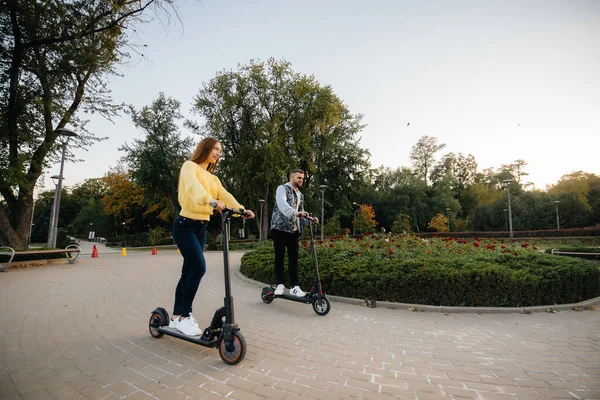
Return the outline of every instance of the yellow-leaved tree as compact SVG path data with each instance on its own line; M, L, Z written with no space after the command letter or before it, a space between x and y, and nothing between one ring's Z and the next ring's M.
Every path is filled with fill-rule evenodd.
M428 224L428 228L432 229L437 232L447 232L449 231L448 226L448 218L442 213L438 213L438 214L434 216Z
M352 222L354 222L357 233L374 232L375 228L377 227L377 223L375 219L375 213L371 205L361 204L360 210L357 214L356 219Z

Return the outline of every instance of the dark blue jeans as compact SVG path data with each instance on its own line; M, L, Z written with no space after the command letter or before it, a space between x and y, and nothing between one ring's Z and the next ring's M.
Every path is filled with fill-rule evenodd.
M184 259L181 276L176 288L173 315L180 315L187 317L192 311L192 304L202 278L206 271L206 265L204 255L204 248L206 240L206 231L207 221L194 220L189 218L178 216L173 223L172 232L172 236L180 251Z

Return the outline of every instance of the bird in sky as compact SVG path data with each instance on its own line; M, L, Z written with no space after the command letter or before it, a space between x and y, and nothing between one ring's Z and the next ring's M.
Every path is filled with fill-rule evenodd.
M410 124L410 122L408 122L407 125L408 127Z

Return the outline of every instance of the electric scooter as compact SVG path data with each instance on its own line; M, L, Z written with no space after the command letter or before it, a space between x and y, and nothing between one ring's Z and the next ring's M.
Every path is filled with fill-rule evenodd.
M230 237L229 224L232 216L237 215L244 216L246 211L225 208L222 213L223 250L224 262L224 275L225 289L224 306L215 311L211 324L199 336L189 336L184 334L176 328L169 328L169 315L164 308L158 307L153 311L149 321L149 331L153 338L160 338L165 334L207 347L217 347L222 360L227 364L234 365L242 361L246 352L246 341L234 319L234 305L231 290L229 262L229 241Z
M318 315L323 316L327 314L330 310L330 302L323 290L320 279L319 274L317 258L314 237L314 217L307 217L309 222L310 232L310 242L312 257L312 264L313 266L315 279L314 284L310 291L303 297L299 297L288 294L275 295L275 287L271 286L264 287L261 294L261 298L264 303L269 304L275 299L279 298L312 305L313 309Z

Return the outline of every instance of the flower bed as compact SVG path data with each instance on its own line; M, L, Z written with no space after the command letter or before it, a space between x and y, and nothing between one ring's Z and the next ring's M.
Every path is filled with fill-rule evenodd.
M317 252L322 283L327 294L354 298L433 305L460 306L500 306L511 307L573 303L600 296L600 269L597 264L582 260L554 256L540 253L534 243L510 243L500 240L475 238L469 239L436 237L424 239L413 236L388 236L366 235L362 238L351 238L347 236L332 237L324 242L317 241ZM272 245L265 244L243 256L241 270L246 276L264 282L275 283ZM302 287L309 289L314 282L309 243L302 240L300 244L299 276Z

